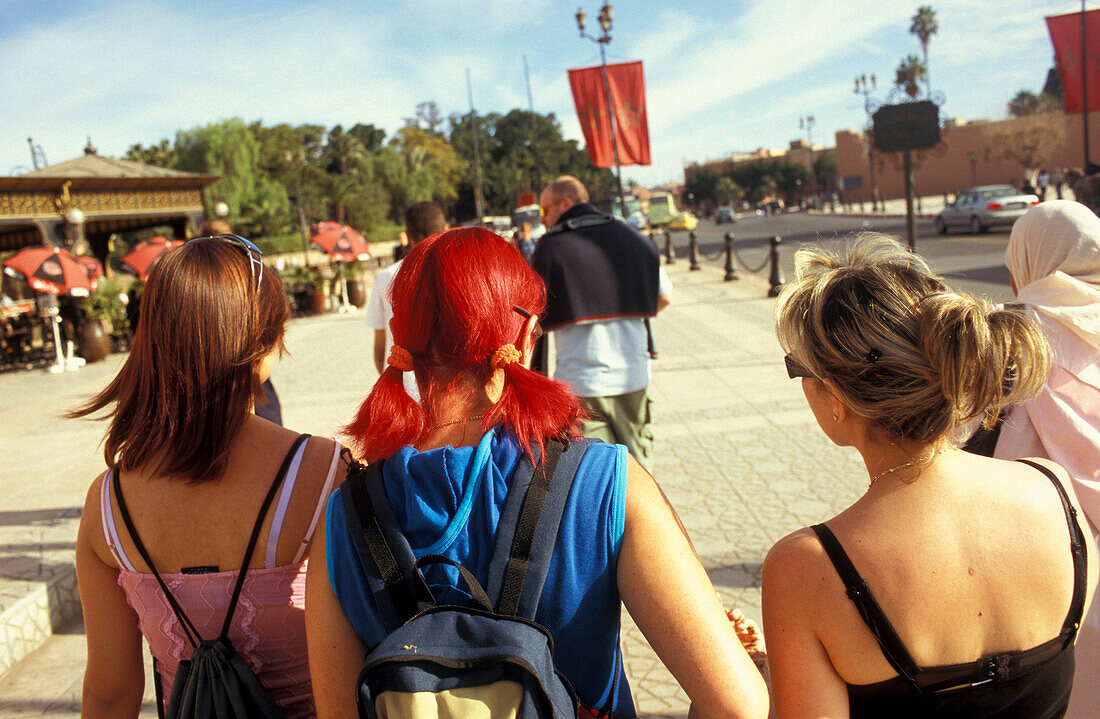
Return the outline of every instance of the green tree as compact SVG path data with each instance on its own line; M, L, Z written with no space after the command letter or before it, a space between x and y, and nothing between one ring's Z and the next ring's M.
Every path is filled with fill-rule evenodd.
M360 142L366 152L377 152L384 144L386 135L385 131L371 124L366 124L358 123L347 132Z
M1052 154L1065 141L1065 131L1061 124L1049 122L1040 115L1030 115L1006 124L1009 128L995 134L993 140L993 148L998 158L1017 162L1026 170L1032 170L1044 166Z
M433 100L417 103L414 116L410 118L405 118L404 122L406 127L411 127L418 128L436 136L441 135L441 131L444 123L444 118L440 112L437 105Z
M134 144L127 150L122 159L143 164L166 168L173 168L176 164L176 154L175 149L167 139L163 139L157 144L146 147L140 144Z
M1061 101L1052 95L1044 92L1038 95L1028 90L1020 90L1008 103L1008 112L1010 116L1018 118L1036 114L1058 112L1061 108Z
M717 168L711 165L688 167L685 171L685 185L684 190L685 194L694 194L697 202L704 205L709 203L715 205L723 203L718 197L718 187L720 180L725 179L734 184L732 179L723 176Z
M290 202L285 187L271 178L260 166L260 144L250 127L237 117L177 133L175 147L177 154L176 168L187 171L220 175L220 180L204 190L204 203L209 211L217 201L225 201L229 207L229 221L242 232L256 237L283 232L291 226Z
M928 96L931 97L931 89L928 68L928 48L931 37L938 32L938 24L935 11L929 5L920 5L911 20L910 33L916 35L922 48L923 54L924 78L926 85Z
M919 83L926 78L927 70L925 63L915 55L908 55L898 66L895 76L895 85L904 92L912 99L916 99L920 93Z
M362 143L353 135L344 131L341 125L336 125L329 131L325 148L325 155L327 162L327 171L333 174L346 175L350 165L365 153L365 149Z
M516 205L518 195L527 192L539 193L548 182L562 174L572 174L585 183L594 202L606 204L613 195L616 185L613 174L609 170L594 167L587 153L576 141L564 139L557 119L553 113L544 115L516 109L504 115L495 114L479 115L472 113L451 115L449 139L464 164L458 188L456 214L459 219L471 218L475 215L474 190L475 185L474 140L476 135L486 210L489 214L508 214Z
M407 125L399 130L389 144L400 155L402 167L398 169L392 161L386 165L392 180L404 176L400 187L394 185L389 188L393 199L393 214L399 218L408 206L419 201L432 200L446 207L452 205L457 196L457 184L462 174L462 162L453 146L445 139L430 129Z
M815 159L813 165L813 177L817 184L826 192L832 192L837 189L838 171L836 160L832 152L826 152L818 155Z
M718 180L715 187L715 201L721 205L727 205L741 200L745 195L745 191L728 176L721 176Z

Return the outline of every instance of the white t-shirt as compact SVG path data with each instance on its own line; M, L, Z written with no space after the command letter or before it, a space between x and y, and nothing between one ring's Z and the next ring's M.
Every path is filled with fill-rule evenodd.
M401 265L402 261L398 261L377 274L369 295L365 316L365 322L372 330L385 330L385 356L388 357L391 348L394 343L389 324L393 316L393 309L389 294L390 286ZM415 400L419 402L420 398L414 373L406 371L403 375L403 382L407 393Z
M645 325L642 317L574 323L553 330L555 348L555 378L570 385L578 397L609 397L636 391L647 387L650 382L649 358ZM662 295L672 291L672 284L663 266L659 270L658 294Z

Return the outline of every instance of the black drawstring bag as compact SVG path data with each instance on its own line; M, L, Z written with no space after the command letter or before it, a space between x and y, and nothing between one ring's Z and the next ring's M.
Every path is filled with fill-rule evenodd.
M309 436L304 434L298 437L288 452L267 494L255 523L219 636L212 640L204 640L162 580L137 533L122 496L117 465L113 473L113 489L122 518L134 544L164 593L193 649L190 659L181 661L177 669L166 715L160 697L160 676L156 675L159 717L171 719L285 719L285 715L229 640L228 634L246 575L265 516L297 450Z

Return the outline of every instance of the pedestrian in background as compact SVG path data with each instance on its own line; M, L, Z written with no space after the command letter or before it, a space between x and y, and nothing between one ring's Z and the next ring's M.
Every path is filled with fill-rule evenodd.
M528 263L531 263L534 250L535 244L531 237L532 231L531 223L523 222L519 228L514 239L514 243L517 249Z
M1100 429L1100 219L1085 206L1075 202L1053 200L1030 209L1015 224L1004 256L1017 300L1041 326L1054 351L1051 375L1036 397L1006 414L993 456L1008 459L1031 456L1049 458L1067 469L1091 530L1090 550L1100 551ZM1078 719L1100 717L1100 603L1094 603L1079 631L1076 652L1076 679L1067 717Z
M622 604L681 685L700 716L766 717L767 701L765 683L745 652L675 514L650 475L619 446L574 438L574 427L582 406L567 386L527 369L547 291L537 274L495 234L480 228L455 228L416 244L392 281L394 343L387 368L347 429L351 444L363 461L383 462L380 479L399 528L416 554L441 554L468 569L486 587L505 503L517 486L520 466L558 441L583 455L569 490L535 619L552 636L554 666L570 683L582 702L581 716L627 718L637 716L619 647ZM311 666L320 719L356 715L356 684L368 650L387 635L358 554L343 506L347 482L333 495L325 521L325 560L313 562L307 600ZM468 605L468 586L452 568L435 562L424 569L425 580L438 602ZM419 403L405 393L401 375L414 374L423 392Z
M1050 174L1044 169L1040 169L1036 182L1037 186L1037 192L1040 202L1045 201L1048 187L1050 183Z
M655 242L591 205L586 187L573 176L560 176L541 193L540 213L547 230L536 247L532 264L548 287L548 304L543 326L553 334L556 351L555 378L569 384L582 401L590 417L583 425L583 434L626 446L643 467L653 470L652 398L649 391L651 338L648 320L671 303L672 285L662 267Z
M143 637L148 641L164 699L168 701L179 665L192 656L191 641L161 586L162 580L202 640L218 639L237 585L241 595L227 633L234 647L289 719L315 715L306 652L304 613L306 559L314 530L337 473L340 446L335 441L306 437L261 419L251 412L262 385L282 349L288 307L278 275L264 268L256 246L225 236L192 240L161 258L144 289L144 304L130 354L119 373L102 392L69 415L80 418L105 410L110 420L103 453L110 470L95 479L87 495L76 543L76 566L88 645L81 713L83 717L138 717L144 689ZM239 577L251 534L258 548Z
M815 419L832 443L857 448L867 469L870 487L858 501L825 523L787 535L768 553L763 566L763 610L774 698L779 718L812 716L939 717L992 716L1025 719L1062 716L1073 684L1074 639L1097 576L1096 557L1080 528L1080 509L1065 469L1045 459L1011 462L955 450L949 439L958 425L987 411L1029 399L1042 387L1049 369L1049 349L1037 324L1018 310L994 310L984 302L950 291L919 257L884 235L856 238L835 253L805 247L796 253L797 280L784 289L777 306L777 328L790 376L799 379Z
M392 301L389 295L389 288L402 263L403 259L380 271L376 276L368 300L365 316L365 324L374 330L373 351L374 365L380 376L385 368L385 359L394 343L389 323L393 315ZM423 201L412 204L405 212L406 238L410 249L423 239L446 229L445 218L441 207L434 202ZM410 396L418 399L419 393L413 376L409 374L404 377L406 389Z
M1054 186L1056 193L1056 199L1062 200L1066 181L1064 168L1060 166L1056 166L1052 171L1050 175L1050 183Z
M393 262L400 262L410 249L411 248L407 231L400 231L398 234L398 241L393 250Z

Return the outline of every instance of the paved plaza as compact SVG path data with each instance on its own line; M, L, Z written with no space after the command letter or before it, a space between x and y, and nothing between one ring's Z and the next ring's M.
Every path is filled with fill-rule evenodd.
M669 267L675 301L653 324L660 355L654 366L656 477L678 511L724 602L760 621L760 567L767 548L789 531L826 518L851 503L865 489L866 474L855 450L835 448L818 429L802 397L799 382L787 379L773 327L774 300L766 298L767 286L760 277L745 274L736 282L723 282L720 266L707 261L694 273L683 259ZM0 717L78 717L85 641L73 601L72 548L88 482L104 468L100 446L103 424L60 419L59 414L106 384L124 359L117 356L64 375L29 372L0 374L0 426L6 438L0 514L0 673ZM376 378L371 357L372 334L362 323L361 312L292 320L286 340L291 354L276 367L272 379L282 398L285 425L311 434L332 435L347 421ZM684 717L687 701L624 612L624 652L638 708L645 717ZM155 716L150 685L142 716Z

